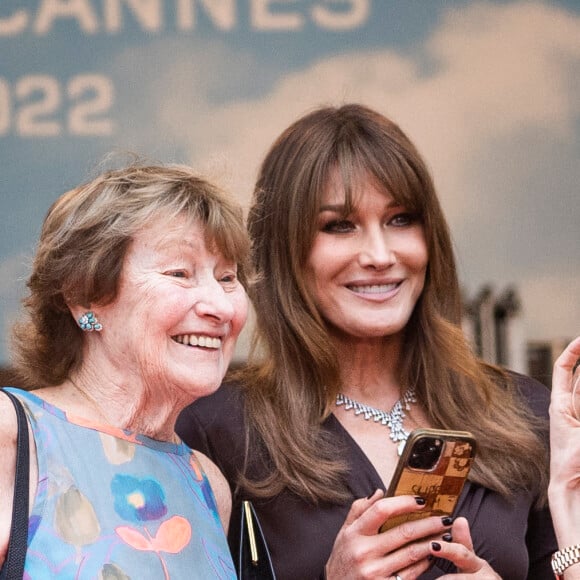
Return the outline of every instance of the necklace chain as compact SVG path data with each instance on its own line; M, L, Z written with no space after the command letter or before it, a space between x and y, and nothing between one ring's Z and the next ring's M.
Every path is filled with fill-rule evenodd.
M405 443L410 433L404 429L403 422L406 415L404 411L409 411L411 403L417 403L416 395L414 389L407 389L404 394L394 405L390 411L386 411L372 407L354 400L342 393L336 394L336 406L344 406L345 410L349 410L353 409L356 416L362 414L367 421L371 419L375 422L387 426L390 432L389 436L392 441L398 444L398 453L400 456Z

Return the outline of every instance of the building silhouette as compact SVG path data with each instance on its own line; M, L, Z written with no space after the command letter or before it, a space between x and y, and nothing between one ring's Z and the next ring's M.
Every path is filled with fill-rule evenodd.
M549 387L551 384L553 364L568 342L566 339L540 341L536 340L532 341L526 339L524 331L522 305L516 288L508 287L498 294L491 285L483 285L472 300L464 300L463 329L476 354L486 361L532 377Z

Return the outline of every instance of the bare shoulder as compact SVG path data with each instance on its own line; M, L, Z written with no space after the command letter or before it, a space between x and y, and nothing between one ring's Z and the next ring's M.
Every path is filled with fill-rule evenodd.
M0 394L0 464L2 468L0 472L0 566L5 559L10 529L14 487L17 428L17 420L13 404L5 394Z
M199 451L194 452L207 476L213 491L216 500L218 511L223 527L227 534L229 526L232 504L231 492L228 482L220 470L209 458Z
M17 420L14 405L5 394L0 393L0 464L9 469L10 463L14 464L17 434ZM0 471L0 486L6 475L6 468ZM14 474L14 465L12 465L11 472L12 477ZM3 492L0 496L0 502L2 498ZM2 491L6 488L2 485Z

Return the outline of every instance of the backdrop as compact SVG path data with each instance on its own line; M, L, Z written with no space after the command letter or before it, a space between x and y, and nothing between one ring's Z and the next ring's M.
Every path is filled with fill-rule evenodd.
M298 116L318 105L360 101L394 118L415 141L429 163L454 235L462 280L467 296L487 282L499 290L513 284L521 296L526 337L540 340L574 336L580 332L580 200L580 2L576 0L525 1L409 0L0 0L0 364L8 362L7 331L16 314L43 215L58 195L94 174L98 161L111 150L130 150L160 161L187 162L230 190L247 206L259 161L276 135Z

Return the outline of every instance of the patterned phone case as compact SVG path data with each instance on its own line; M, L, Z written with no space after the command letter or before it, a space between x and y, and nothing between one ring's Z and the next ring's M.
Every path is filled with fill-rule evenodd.
M428 429L417 429L411 433L397 466L387 493L388 496L410 495L422 497L426 502L425 507L419 511L390 518L380 528L381 533L406 521L414 520L434 515L443 516L452 515L474 460L476 447L475 440L469 432ZM409 460L415 444L425 437L436 438L442 441L442 451L436 464L430 469L419 469L409 466Z

